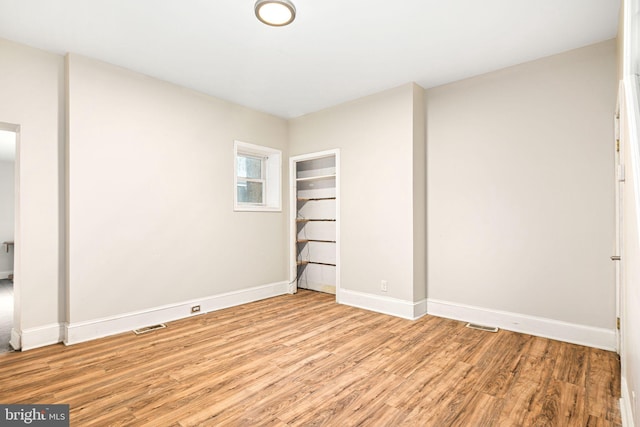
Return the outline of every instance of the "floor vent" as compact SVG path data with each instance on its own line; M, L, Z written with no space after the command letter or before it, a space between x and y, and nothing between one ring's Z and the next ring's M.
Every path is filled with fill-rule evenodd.
M157 330L166 328L166 324L156 324L158 325L154 325L137 329L133 331L136 335L139 335Z
M465 326L468 328L484 331L489 332L494 332L492 333L498 332L499 328L470 323L467 323Z

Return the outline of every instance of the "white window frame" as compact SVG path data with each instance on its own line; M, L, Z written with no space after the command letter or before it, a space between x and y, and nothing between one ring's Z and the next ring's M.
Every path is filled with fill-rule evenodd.
M233 190L234 198L234 211L262 211L279 212L282 210L281 205L281 187L282 153L280 150L235 140L234 143L234 186ZM263 203L258 204L254 203L243 203L238 201L237 194L237 190L238 182L247 181L263 182ZM262 179L246 179L238 177L238 172L237 167L239 155L243 156L254 157L263 159L262 175Z
M266 176L266 159L265 157L252 154L248 154L243 152L236 152L236 168L238 165L237 161L239 157L256 160L260 162L260 177L256 178L241 177L236 170L236 189L238 184L251 182L256 183L260 183L262 188L261 195L261 201L258 203L240 202L236 202L241 205L262 206L266 205L266 194L267 192L265 174ZM237 190L236 195L237 197Z

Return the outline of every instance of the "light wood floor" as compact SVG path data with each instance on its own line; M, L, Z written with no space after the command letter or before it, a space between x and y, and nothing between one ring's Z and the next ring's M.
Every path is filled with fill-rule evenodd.
M0 354L0 403L70 403L72 426L142 425L157 426L282 426L287 425L374 426L619 426L619 362L613 353L505 331L490 333L468 329L460 322L426 316L415 322L335 304L334 296L301 290L297 295L279 297L170 323L166 329L139 336L126 334L67 347L60 344L30 351Z

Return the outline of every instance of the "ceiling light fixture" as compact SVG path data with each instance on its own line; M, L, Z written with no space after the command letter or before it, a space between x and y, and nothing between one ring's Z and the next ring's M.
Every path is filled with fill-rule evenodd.
M291 23L295 19L296 13L296 9L292 2L288 0L257 0L255 4L255 15L260 21L268 25L277 27L281 26L285 26Z

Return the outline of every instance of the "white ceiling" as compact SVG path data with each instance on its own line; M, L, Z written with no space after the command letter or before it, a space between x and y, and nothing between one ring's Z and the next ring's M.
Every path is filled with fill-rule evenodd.
M3 130L0 130L0 161L15 161L15 133Z
M0 37L58 53L79 53L282 117L294 117L413 81L427 88L613 38L617 32L620 0L293 0L298 10L297 20L289 27L277 28L265 26L254 17L254 0L0 0Z

